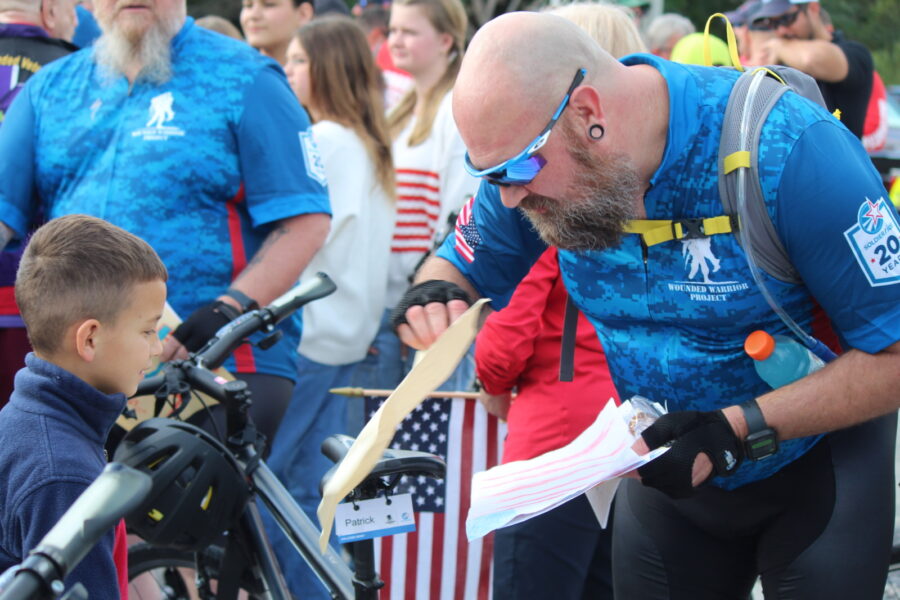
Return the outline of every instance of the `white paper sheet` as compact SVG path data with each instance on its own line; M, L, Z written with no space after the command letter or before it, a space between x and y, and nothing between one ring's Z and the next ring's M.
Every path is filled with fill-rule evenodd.
M477 539L496 529L515 524L544 513L591 489L588 497L601 524L605 524L620 476L648 462L665 452L668 448L662 447L640 457L631 448L637 437L629 431L625 416L632 413L627 401L618 408L614 402L608 402L593 424L567 446L546 453L533 459L508 463L474 475L472 483L471 503L466 523L467 536L469 540Z

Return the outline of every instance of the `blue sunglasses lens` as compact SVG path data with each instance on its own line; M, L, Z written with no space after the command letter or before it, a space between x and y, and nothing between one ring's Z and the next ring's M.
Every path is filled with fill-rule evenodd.
M485 175L486 179L493 183L509 185L522 185L530 183L537 175L546 163L545 159L539 155L533 155L506 166L502 171Z

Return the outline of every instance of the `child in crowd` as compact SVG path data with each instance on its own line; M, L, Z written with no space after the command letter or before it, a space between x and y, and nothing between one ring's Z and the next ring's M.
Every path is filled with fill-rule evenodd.
M252 46L282 65L286 63L287 48L294 34L299 27L312 20L315 10L312 0L243 0L240 16L240 23L247 41Z
M14 393L0 414L0 550L0 572L22 561L83 491L100 474L107 461L103 447L109 430L125 405L126 397L134 394L153 358L162 352L156 329L165 303L167 270L153 249L143 240L103 220L82 215L71 215L52 220L38 229L26 248L17 273L15 292L34 352L27 355L24 368L16 374ZM93 600L127 598L125 528L121 523L115 532L109 531L65 580L67 587L81 581Z

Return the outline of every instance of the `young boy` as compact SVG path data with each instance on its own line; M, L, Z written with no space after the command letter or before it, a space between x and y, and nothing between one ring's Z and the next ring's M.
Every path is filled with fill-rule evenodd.
M28 244L17 273L15 294L34 352L26 356L26 367L17 373L11 400L0 413L0 572L22 561L105 466L104 443L110 428L137 387L153 357L162 352L156 329L166 298L167 270L153 249L141 239L105 221L82 215L70 215L53 220L38 229ZM124 542L124 528L109 532L65 580L67 588L77 582L84 584L93 600L120 599L120 573L113 558L114 543Z

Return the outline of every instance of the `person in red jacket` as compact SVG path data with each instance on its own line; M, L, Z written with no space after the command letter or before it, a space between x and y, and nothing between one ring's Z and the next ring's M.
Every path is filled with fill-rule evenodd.
M567 294L558 267L556 247L547 249L517 288L508 306L488 317L475 343L476 370L483 387L481 400L489 412L507 420L508 434L504 444L503 463L528 459L568 444L591 424L608 401L619 402L597 334L585 316L579 312L575 340L573 382L560 382L559 369ZM531 520L496 531L494 545L494 598L552 598L557 599L612 598L610 559L611 529L601 529L585 496L580 496L561 506Z

